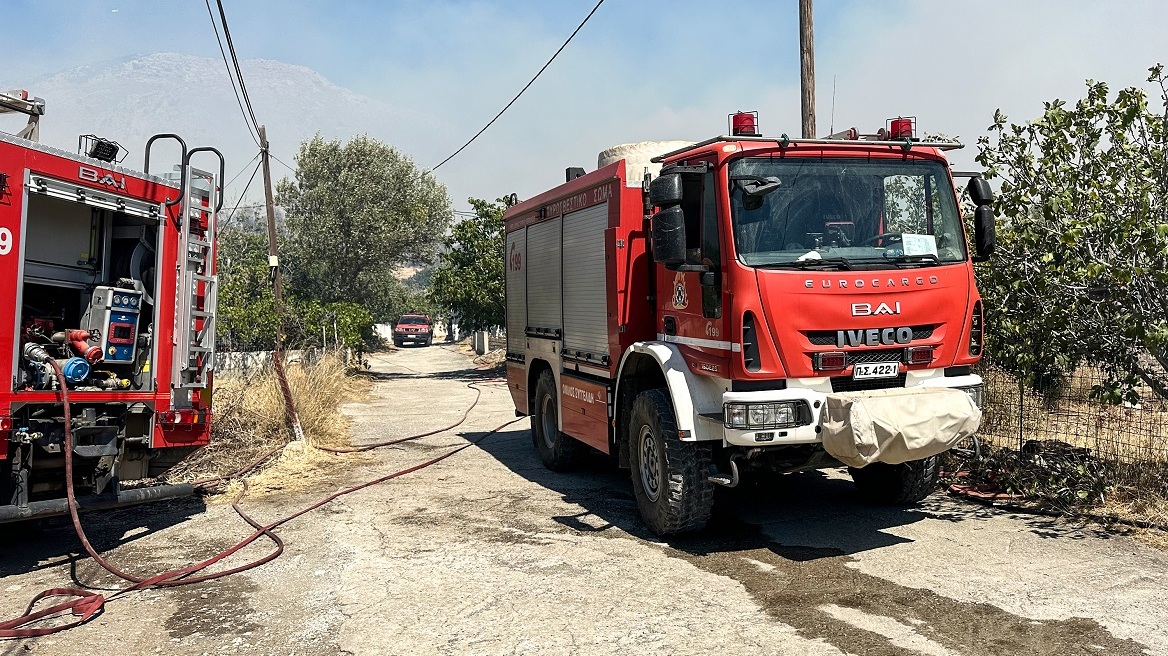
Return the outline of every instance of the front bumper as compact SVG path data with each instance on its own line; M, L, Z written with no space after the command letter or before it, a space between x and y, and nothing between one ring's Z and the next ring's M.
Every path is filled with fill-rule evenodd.
M822 441L820 433L820 418L827 395L832 393L830 379L826 378L788 379L788 389L745 392L723 392L723 408L729 403L747 403L751 404L785 402L805 404L810 413L798 413L799 425L787 427L737 428L727 426L723 419L715 419L715 413L705 414L697 432L699 440L720 440L726 445L752 447L818 443ZM941 387L962 389L970 393L976 405L981 406L983 382L979 375L944 377L942 369L910 371L904 387Z
M430 333L399 333L394 336L395 340L404 342L409 341L423 342L430 338Z

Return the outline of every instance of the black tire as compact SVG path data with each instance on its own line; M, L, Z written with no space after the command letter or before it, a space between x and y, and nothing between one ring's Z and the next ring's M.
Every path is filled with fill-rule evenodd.
M858 469L849 467L849 471L858 490L874 502L891 505L913 505L925 499L936 487L940 472L940 456L932 456L927 458L895 465L884 463L874 463Z
M668 395L661 389L650 389L639 394L635 400L630 414L629 433L630 466L635 497L642 519L657 536L673 535L703 529L709 520L714 500L714 486L708 479L711 461L709 448L696 442L683 442L679 439L676 418Z
M401 348L403 347L403 343L402 341L398 339L394 339L393 342L396 348Z
M535 405L531 420L531 430L533 442L545 467L553 471L566 471L575 467L582 457L584 444L558 430L558 397L552 371L545 370L539 376L535 391Z
M424 343L424 347L428 347L432 345L432 335L427 337Z

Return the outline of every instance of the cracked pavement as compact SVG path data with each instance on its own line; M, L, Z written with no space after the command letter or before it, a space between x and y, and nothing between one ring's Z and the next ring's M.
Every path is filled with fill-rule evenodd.
M97 644L117 645L122 653L211 654L707 654L1168 654L1168 555L1129 539L1051 519L1000 512L935 494L915 509L883 508L863 503L842 471L811 472L734 490L721 490L711 528L700 534L662 542L640 526L627 475L598 455L577 472L559 475L541 467L524 419L428 469L352 494L281 528L288 550L275 562L219 582L132 594L109 604L104 615L84 627L47 639L0 643L0 654L90 655ZM245 502L259 521L285 514L332 490L420 463L515 418L507 389L452 348L436 346L373 356L374 387L368 400L346 406L355 444L383 441L456 422L476 394L467 384L476 380L484 393L465 424L449 432L373 452L305 491ZM248 533L228 506L191 500L85 516L97 547L138 572L152 572L206 555ZM90 562L74 559L78 546L67 524L28 534L0 531L0 614L14 617L35 592L71 579L102 588L114 583Z

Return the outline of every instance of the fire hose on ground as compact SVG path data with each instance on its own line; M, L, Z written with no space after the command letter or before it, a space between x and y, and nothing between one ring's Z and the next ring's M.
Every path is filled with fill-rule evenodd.
M47 358L58 379L64 412L64 444L66 492L70 516L74 530L87 554L103 569L132 584L106 596L86 589L69 587L48 589L36 595L30 602L22 616L0 623L0 639L32 638L53 634L84 624L102 613L106 602L136 590L158 587L170 587L210 581L255 568L280 556L285 544L273 530L341 497L426 468L480 443L487 438L519 420L515 419L505 422L467 443L421 463L335 492L291 514L263 525L246 513L239 505L248 490L246 483L232 502L232 508L254 530L250 535L228 548L200 562L147 577L141 577L125 572L102 557L92 545L81 524L73 482L73 441L70 405L64 374L56 362ZM225 570L194 576L198 573L240 551L261 537L266 537L275 545L271 552L253 561ZM477 392L475 398L459 420L447 427L380 443L345 449L324 449L331 452L344 453L365 451L418 439L450 430L464 423L481 397L481 391L473 382L466 385ZM65 623L44 627L31 626L39 622L60 616L68 612L78 619ZM276 449L232 475L246 472L276 453ZM58 603L38 610L37 606L48 599L65 599ZM199 481L201 487L210 487L227 478Z

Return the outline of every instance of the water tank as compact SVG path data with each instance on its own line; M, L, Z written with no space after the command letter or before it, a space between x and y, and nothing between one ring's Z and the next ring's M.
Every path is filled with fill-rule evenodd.
M646 141L637 143L616 145L603 151L598 155L598 168L602 168L622 159L626 160L627 185L637 187L641 186L645 169L655 177L659 172L662 164L650 162L652 158L692 145L694 141L678 141Z

